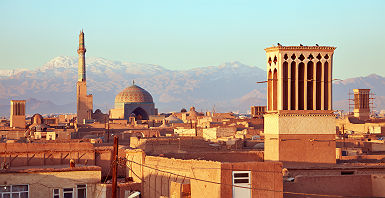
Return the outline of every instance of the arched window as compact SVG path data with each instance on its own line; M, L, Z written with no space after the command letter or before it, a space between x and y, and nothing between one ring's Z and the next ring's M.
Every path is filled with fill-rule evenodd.
M324 65L324 80L323 78L324 84L324 108L325 110L329 110L328 105L329 107L329 100L328 102L329 96L329 89L330 89L328 85L329 85L329 66L328 62L325 62Z
M309 110L313 110L313 83L314 69L314 65L312 61L309 61L307 64L307 109Z
M295 77L296 73L296 63L293 61L291 64L291 74L290 78L291 84L291 110L295 110L296 106L295 108L296 100L296 86L295 82L296 76Z
M316 65L316 110L321 110L321 96L322 98L321 89L321 84L322 78L321 80L322 74L322 64L319 60Z
M297 95L298 101L298 110L304 110L304 68L305 66L303 62L302 62L298 64L298 97Z
M278 88L277 86L278 82L277 84L278 79L277 76L278 74L277 69L274 69L273 78L273 110L277 110L277 97L278 91L277 87Z
M283 64L283 110L288 110L288 89L289 91L288 82L288 63L285 61Z
M271 70L269 70L268 75L268 110L271 111L272 109L272 95L273 97L272 92L273 92L272 87L273 78Z

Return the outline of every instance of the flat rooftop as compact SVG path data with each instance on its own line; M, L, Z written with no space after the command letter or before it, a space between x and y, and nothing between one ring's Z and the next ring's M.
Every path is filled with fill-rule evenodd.
M61 172L80 171L101 171L101 167L97 166L93 166L77 165L73 168L69 167L69 163L68 165L58 165L38 166L27 166L15 167L11 167L7 169L0 170L0 174L5 173L30 173L49 172Z

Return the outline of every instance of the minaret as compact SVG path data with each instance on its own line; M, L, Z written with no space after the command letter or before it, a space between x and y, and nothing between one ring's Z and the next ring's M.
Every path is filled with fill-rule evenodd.
M83 124L85 120L89 120L92 118L93 106L93 99L92 95L87 95L86 77L85 56L86 48L85 50L84 38L84 34L83 29L80 33L79 38L79 47L77 51L78 55L79 55L78 68L77 94L77 123L79 124Z
M85 59L85 54L86 50L84 42L84 34L83 29L80 33L79 38L79 47L77 51L78 55L79 55L78 68L78 81L86 81L86 76Z

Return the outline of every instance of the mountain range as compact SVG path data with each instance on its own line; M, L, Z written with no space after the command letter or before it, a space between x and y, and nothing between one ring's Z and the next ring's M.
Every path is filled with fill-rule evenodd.
M86 61L87 71L87 84L88 92L94 95L94 110L99 108L104 112L113 107L115 96L126 87L131 85L134 79L135 84L149 91L152 95L156 106L160 112L178 111L183 108L187 109L191 106L195 106L197 110L205 111L230 112L248 112L251 105L266 105L266 84L257 84L256 81L265 81L267 72L255 66L250 66L237 62L230 62L215 66L202 67L186 70L170 70L158 65L113 61L102 58L87 57ZM32 70L23 69L13 70L0 70L0 116L9 116L9 104L11 99L27 99L27 114L39 113L43 114L54 113L76 113L76 105L77 57L61 57L54 58L42 66ZM385 109L385 78L375 74L367 76L348 79L334 82L333 93L334 109L348 109L348 97L353 88L371 88L376 95L375 104L377 110Z

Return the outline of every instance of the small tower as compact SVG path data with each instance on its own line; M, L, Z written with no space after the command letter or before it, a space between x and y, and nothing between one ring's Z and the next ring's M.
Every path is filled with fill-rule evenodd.
M93 112L93 99L92 95L87 95L86 76L85 55L86 50L84 40L84 33L85 32L81 31L79 37L79 47L77 51L77 52L79 56L78 65L78 71L77 92L77 124L81 124L85 122L85 120L90 120Z
M20 128L24 128L26 127L25 114L25 107L26 101L24 100L11 100L10 119L10 127Z
M265 139L264 160L269 161L296 162L313 163L336 163L335 146L335 117L332 110L332 64L335 47L321 46L285 46L279 45L274 47L265 48L267 59L266 58L268 83L267 87L268 91L267 101L268 105L266 114L264 116L264 127Z
M370 114L370 89L353 89L354 95L354 117L356 117L359 119L364 121L369 120Z

